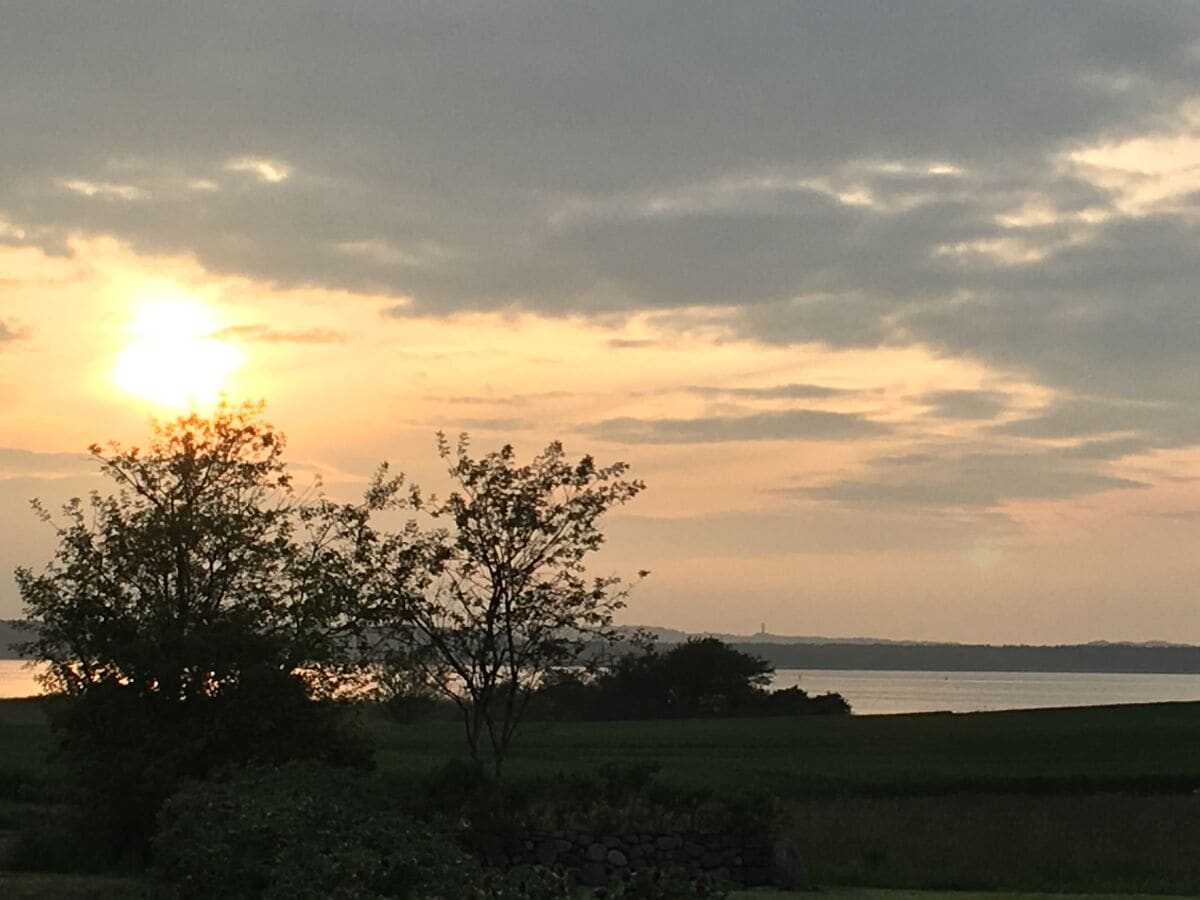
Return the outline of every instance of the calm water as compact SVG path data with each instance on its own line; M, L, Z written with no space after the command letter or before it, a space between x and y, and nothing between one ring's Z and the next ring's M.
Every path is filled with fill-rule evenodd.
M968 712L990 710L1172 701L1200 701L1200 675L1039 673L868 671L851 670L777 670L774 687L785 688L798 685L811 694L835 690L847 698L856 714L881 714L932 711ZM39 693L33 671L19 661L0 660L0 698L29 696Z
M780 669L772 686L782 688L798 685L810 694L837 691L849 701L855 714L883 714L934 711L966 712L1011 709L1200 700L1200 675L989 672L941 672Z

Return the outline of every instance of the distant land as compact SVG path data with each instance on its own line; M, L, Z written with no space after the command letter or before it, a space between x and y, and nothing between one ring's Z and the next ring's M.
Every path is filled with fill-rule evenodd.
M992 645L890 640L870 637L834 638L819 636L786 636L762 632L751 635L709 633L693 635L679 630L648 626L643 628L663 643L677 643L694 636L714 636L745 652L762 657L778 669L833 669L856 670L1022 672L1158 674L1200 674L1200 647L1159 641L1137 643L1100 641L1077 645Z
M957 671L1162 674L1200 674L1200 647L1159 641L1137 643L1101 641L1077 645L990 645L891 640L868 637L842 638L778 635L762 632L751 635L716 633L690 634L680 630L647 626L640 629L650 632L663 644L679 643L691 637L716 637L743 651L764 658L778 669L819 669L923 671ZM10 645L29 638L16 621L0 620L0 660L21 658ZM637 629L632 626L620 629L628 633Z

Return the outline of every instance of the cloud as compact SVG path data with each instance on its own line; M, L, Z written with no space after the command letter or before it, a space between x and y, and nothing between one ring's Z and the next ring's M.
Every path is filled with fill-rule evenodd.
M1144 483L1106 473L1092 461L1054 448L1025 452L986 451L963 452L940 452L878 459L868 477L840 479L822 484L785 488L781 492L848 507L908 509L993 509L1010 500L1057 500L1102 492L1147 487Z
M942 418L970 420L994 418L1006 409L1007 403L1006 395L998 392L979 390L943 390L922 395L919 400L922 404L930 406L934 415Z
M676 555L700 559L745 558L753 559L804 554L874 553L960 549L977 537L1001 538L1016 534L1012 523L1000 515L974 509L966 514L929 515L925 510L909 511L890 509L867 511L824 504L783 509L767 509L683 517L653 517L626 515L612 521L609 542L638 548L658 547L667 559Z
M92 457L85 453L47 452L32 451L18 448L8 448L0 447L0 479L37 477L42 478L59 478L96 470L96 464Z
M1060 400L1033 416L1012 421L996 427L996 433L1036 439L1088 439L1093 443L1103 436L1119 436L1132 446L1140 442L1142 448L1183 446L1200 443L1200 411L1192 404L1164 402L1115 401L1106 399L1083 397Z
M9 324L0 318L0 347L26 338L28 333L26 329L20 326Z
M811 441L838 440L873 437L888 433L888 427L858 415L807 409L779 410L740 415L687 418L613 418L579 427L581 432L606 441L629 444L715 443L745 441Z
M314 344L334 344L344 342L346 337L343 333L321 328L296 330L278 329L265 324L256 324L229 326L218 330L213 336L220 339L265 343Z
M1193 4L947 3L708 5L619 1L582 7L544 2L496 5L396 3L345 10L267 0L252 7L215 3L202 14L140 6L76 10L67 34L54 4L23 4L7 12L0 47L6 139L0 147L0 216L11 225L3 238L62 250L71 234L112 234L147 252L191 252L208 268L269 282L388 294L398 317L517 307L557 316L728 309L731 332L756 342L857 347L916 344L1021 374L1062 391L1194 406L1200 399L1196 188L1185 172L1148 173L1157 194L1147 199L1130 149L1189 145L1200 129L1193 106L1200 80L1200 9ZM936 407L961 418L967 399ZM613 350L641 344L616 337Z
M685 391L703 397L738 397L759 400L790 399L820 399L843 395L850 392L845 390L816 384L790 383L761 387L688 386Z
M458 420L455 424L455 428L484 431L500 431L504 432L524 430L530 428L532 423L526 419L515 417L483 417L481 418L466 418Z
M661 341L650 339L641 339L611 338L605 344L611 349L643 349L656 347L661 345Z

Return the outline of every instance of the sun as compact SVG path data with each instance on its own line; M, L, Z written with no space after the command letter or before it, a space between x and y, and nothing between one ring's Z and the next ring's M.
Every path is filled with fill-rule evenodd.
M130 340L117 357L112 380L121 390L161 407L178 410L211 406L219 399L229 378L241 366L242 358L238 349L217 336L220 324L210 307L187 297L144 302L139 308L128 329Z

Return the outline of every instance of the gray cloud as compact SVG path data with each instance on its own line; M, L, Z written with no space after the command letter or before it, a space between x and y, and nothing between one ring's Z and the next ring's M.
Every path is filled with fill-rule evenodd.
M713 443L740 441L805 440L835 440L871 437L887 433L888 427L858 415L805 409L781 410L740 415L687 418L645 418L623 417L609 419L579 427L581 432L604 440L629 444Z
M650 339L635 339L613 338L607 341L606 344L610 349L642 349L655 347L661 345L661 341Z
M1066 389L1187 405L1200 400L1200 326L1193 292L1200 279L1200 236L1188 197L1137 218L1121 212L1110 193L1063 168L1061 155L1083 145L1179 126L1177 111L1200 83L1200 8L1193 4L918 2L765 5L614 2L589 6L520 2L495 6L372 2L204 4L169 10L146 0L93 9L51 1L6 9L0 40L0 114L9 126L0 153L0 215L34 242L61 252L70 233L112 233L147 251L192 252L208 267L284 285L312 284L405 297L397 316L516 306L557 315L735 306L734 331L758 341L862 346L920 343L945 353L978 358ZM1002 218L1034 202L1053 213L1043 222L1015 226Z
M980 452L919 454L876 460L874 477L838 480L827 484L798 486L783 492L851 507L860 506L905 509L991 509L1008 500L1032 499L1043 500L1075 497L1111 490L1146 487L1140 482L1111 475L1099 470L1093 460L1081 460L1072 453L1049 449L1031 452Z
M946 390L924 394L919 398L920 402L931 407L934 414L942 418L971 420L994 418L1006 408L1006 395L998 392L979 390Z
M1190 403L1112 401L1094 398L1075 398L1061 401L1036 415L997 426L998 433L1036 439L1089 439L1088 444L1101 444L1100 437L1117 435L1130 447L1140 445L1140 450L1156 446L1183 446L1200 443L1200 407Z
M609 538L612 545L630 547L631 551L648 546L661 548L665 557L677 555L704 559L734 557L751 559L799 554L873 553L961 548L974 539L1007 537L1016 533L1010 521L997 514L976 509L964 514L930 514L924 510L908 511L892 509L870 511L815 504L784 510L770 509L679 518L660 518L624 515L611 521Z
M4 320L0 320L0 346L20 340L26 337L27 333L25 329L17 326L8 324Z

